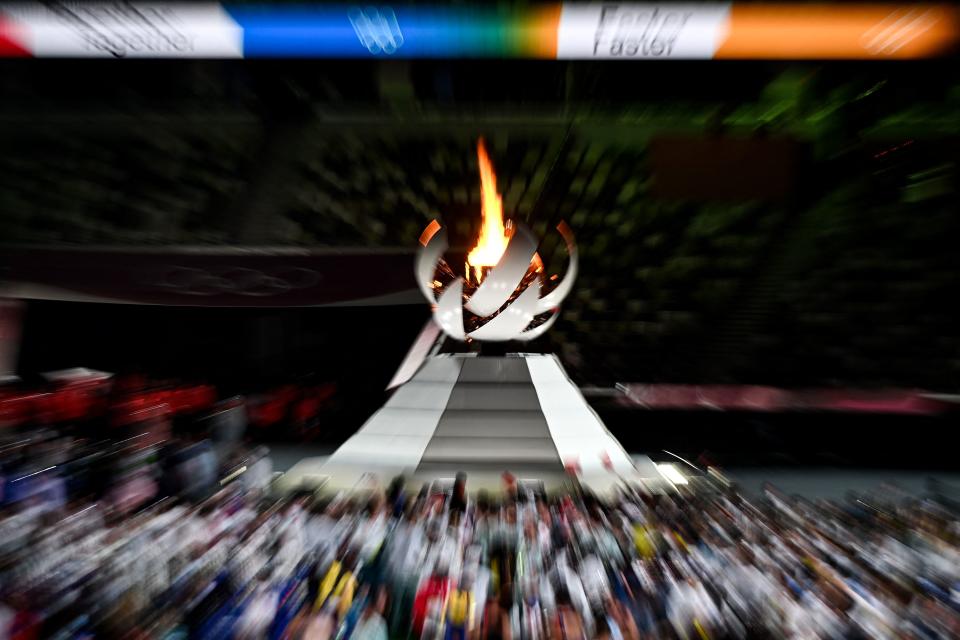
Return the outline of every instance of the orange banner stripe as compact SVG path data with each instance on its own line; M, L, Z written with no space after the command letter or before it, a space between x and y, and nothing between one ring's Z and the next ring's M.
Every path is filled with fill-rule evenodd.
M562 5L548 5L531 11L532 16L523 23L523 37L529 49L528 54L532 57L547 59L555 59L557 55L558 42L557 42Z
M803 5L734 5L731 10L727 35L715 54L715 58L833 59L910 58L930 57L944 53L957 44L959 23L957 10L944 5L838 5L823 4Z

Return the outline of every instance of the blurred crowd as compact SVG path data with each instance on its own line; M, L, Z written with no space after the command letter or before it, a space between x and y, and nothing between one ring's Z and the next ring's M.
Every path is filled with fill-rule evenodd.
M577 489L555 497L518 485L508 477L497 495L468 491L466 475L411 491L403 479L324 498L310 492L273 497L268 451L238 447L226 453L207 440L118 443L105 453L80 440L53 435L3 450L0 531L0 638L284 638L384 640L391 638L497 639L770 638L960 638L960 534L957 505L941 495L914 497L891 491L820 504L770 491L754 502L720 485L652 494L626 487L602 499Z
M95 434L114 440L123 439L125 432L134 432L146 421L165 421L194 430L199 429L222 441L235 440L247 436L275 441L289 439L299 442L316 439L324 434L323 414L337 403L337 386L332 383L320 383L304 378L291 383L266 388L244 396L222 397L215 386L208 384L191 384L176 380L152 379L136 374L119 375L77 368L47 373L42 383L0 382L0 428L7 429L43 426Z

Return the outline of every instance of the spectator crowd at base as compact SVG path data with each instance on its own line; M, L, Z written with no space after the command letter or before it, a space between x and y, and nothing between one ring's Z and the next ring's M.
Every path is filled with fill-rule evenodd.
M616 495L602 500L582 492L550 497L509 484L496 496L469 493L465 475L450 486L432 485L410 493L399 478L388 486L322 499L306 493L275 499L268 494L269 463L262 451L236 459L236 471L222 484L209 470L209 449L202 443L185 443L171 451L146 447L146 460L118 470L111 485L93 493L84 485L80 500L68 460L29 473L6 458L4 501L0 527L0 638L248 639L375 640L398 638L459 640L805 638L960 638L960 534L957 505L942 496L916 497L891 493L818 504L771 491L753 503L731 490L679 490L656 496L625 487Z

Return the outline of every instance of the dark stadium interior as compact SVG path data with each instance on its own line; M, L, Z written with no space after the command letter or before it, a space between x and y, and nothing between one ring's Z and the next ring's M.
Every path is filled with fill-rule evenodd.
M104 62L36 60L29 67L2 61L0 135L7 152L0 161L0 226L9 257L0 259L6 279L37 282L36 247L44 248L43 264L61 267L45 283L56 288L72 271L80 279L93 250L108 271L127 262L113 253L143 248L160 255L186 245L199 251L224 246L364 250L365 281L407 277L380 260L408 254L424 223L437 216L453 229L455 245L465 246L477 232L479 195L472 141L485 135L495 158L506 210L544 237L541 254L558 269L566 258L550 228L563 219L576 231L582 257L580 280L557 325L534 347L557 353L580 386L610 388L617 383L760 384L786 388L903 388L950 393L960 380L960 337L957 320L957 109L960 92L951 61L925 61L923 75L906 63L675 62L669 65L479 61L195 61ZM168 376L178 366L184 374L248 393L283 376L342 376L340 394L361 403L321 436L335 443L373 411L394 358L371 358L374 351L402 353L427 314L414 294L395 306L236 311L50 303L29 304L20 369L23 375L72 364ZM602 398L592 400L621 438L662 431L661 420L723 432L728 455L749 450L779 458L806 460L802 423L812 416L655 415L605 406ZM844 459L866 464L896 457L904 466L928 465L929 446L903 449L899 431L921 428L926 443L942 441L946 418L887 417L830 416ZM194 304L130 269L132 301ZM759 420L779 437L759 439L749 428ZM116 284L93 283L88 292L110 297ZM377 375L350 375L358 358ZM732 436L723 429L730 420L752 435Z

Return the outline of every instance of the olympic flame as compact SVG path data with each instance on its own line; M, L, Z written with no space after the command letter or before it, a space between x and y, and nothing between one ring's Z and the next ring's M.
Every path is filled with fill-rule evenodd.
M483 277L483 268L496 266L506 249L509 238L503 215L502 196L497 192L496 177L492 164L485 148L484 141L480 139L477 147L481 184L481 202L482 222L480 234L477 243L467 256L467 265L473 269L476 282L479 283Z

